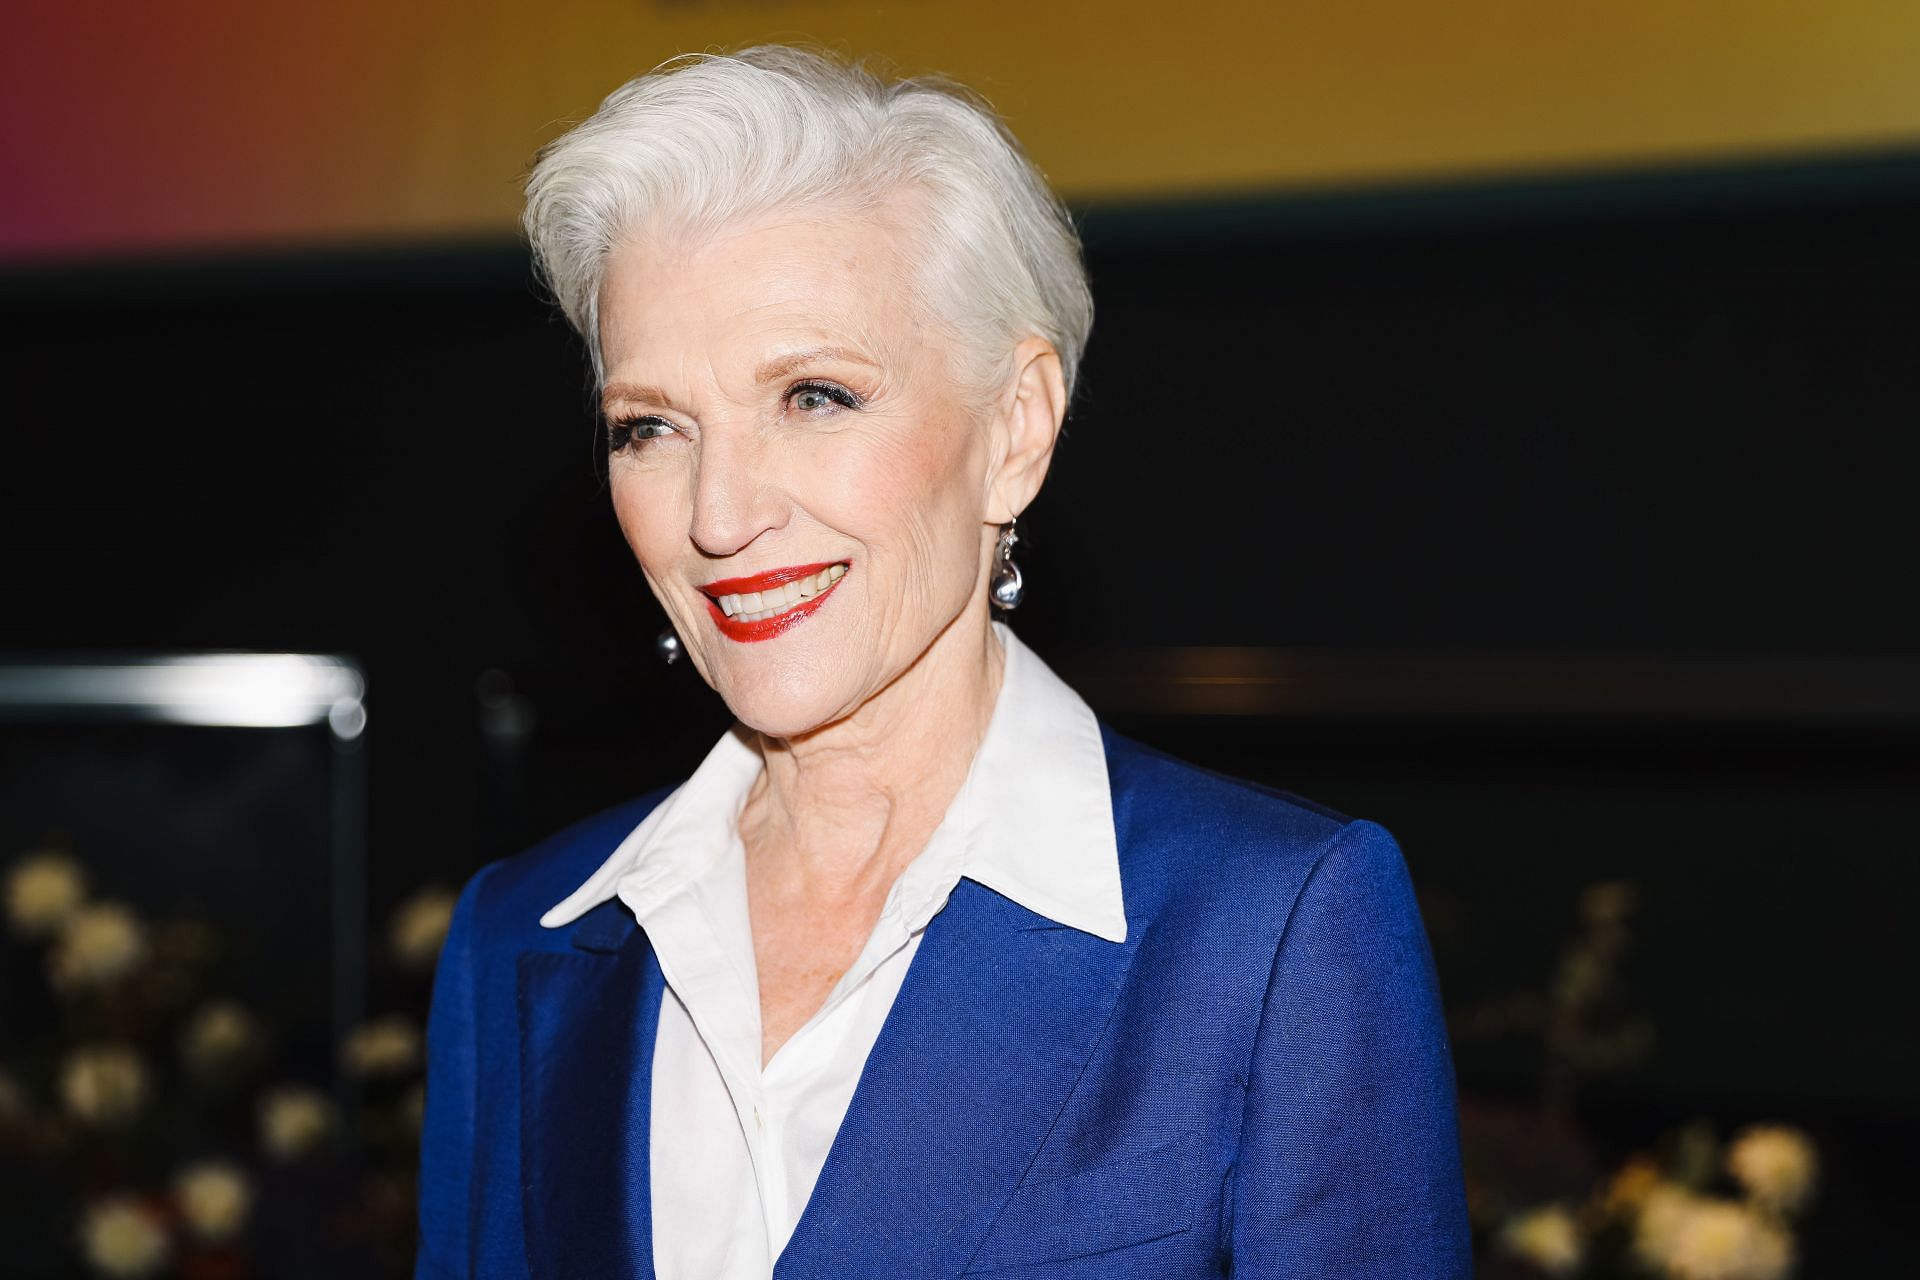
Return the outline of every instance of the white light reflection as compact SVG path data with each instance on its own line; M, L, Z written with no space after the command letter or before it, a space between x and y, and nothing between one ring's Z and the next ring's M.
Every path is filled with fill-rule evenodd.
M340 738L356 738L365 728L364 678L352 664L339 658L300 654L194 654L121 662L0 667L0 703L19 708L116 709L167 722L190 725L273 728L327 723Z

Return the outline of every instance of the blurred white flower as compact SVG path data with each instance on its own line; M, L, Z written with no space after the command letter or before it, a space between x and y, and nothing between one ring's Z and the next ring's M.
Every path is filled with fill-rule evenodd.
M1659 1181L1640 1193L1632 1247L1642 1260L1656 1267L1663 1267L1684 1222L1701 1198L1683 1186L1667 1181Z
M1667 1185L1660 1172L1659 1166L1648 1156L1637 1155L1627 1161L1616 1174L1605 1191L1602 1203L1605 1212L1611 1215L1637 1214L1650 1194Z
M374 1019L353 1031L342 1046L341 1055L344 1067L351 1073L362 1076L401 1075L413 1070L420 1064L422 1053L422 1037L416 1023L406 1015L394 1013Z
M397 963L406 968L419 970L430 969L434 964L448 931L456 903L456 894L440 886L429 886L419 890L396 908L389 925L389 940L392 953Z
M139 1111L147 1094L147 1073L142 1060L134 1050L120 1045L101 1044L78 1048L68 1055L60 1074L60 1094L69 1113L84 1123L99 1126L115 1126L131 1120Z
M118 1195L96 1201L85 1210L80 1226L82 1248L88 1263L97 1271L107 1276L136 1278L152 1275L165 1264L169 1251L169 1242L162 1224L154 1214L132 1196Z
M1508 1251L1524 1259L1540 1270L1553 1275L1568 1274L1577 1268L1583 1256L1583 1242L1574 1216L1564 1205L1554 1204L1530 1210L1509 1220L1501 1230L1501 1242Z
M280 1160L294 1159L310 1151L328 1135L334 1125L334 1107L330 1100L317 1090L304 1086L284 1086L271 1091L261 1099L258 1112L262 1145L269 1155Z
M189 1070L202 1075L215 1073L247 1057L259 1044L260 1034L257 1022L243 1006L231 1000L214 1000L204 1004L190 1017L181 1034L180 1049L182 1059Z
M1737 1134L1727 1150L1726 1168L1756 1203L1774 1213L1793 1213L1803 1206L1812 1190L1817 1176L1817 1158L1812 1142L1800 1130L1778 1125L1754 1125Z
M1644 1260L1679 1280L1782 1280L1793 1264L1792 1242L1786 1233L1747 1205L1720 1198L1702 1196L1669 1184L1653 1191L1642 1206L1634 1243L1635 1252Z
M253 1196L249 1181L237 1167L223 1161L204 1161L185 1168L175 1177L174 1190L184 1223L190 1232L205 1241L216 1243L230 1239L239 1232L251 1207Z
M17 934L30 939L48 936L55 932L84 901L86 889L84 873L77 861L64 854L52 851L41 851L22 856L10 870L6 880L5 903L8 919Z
M55 988L67 992L87 987L106 985L126 975L144 959L147 949L145 934L135 915L127 907L113 903L98 903L78 908L66 921L49 958L50 976Z

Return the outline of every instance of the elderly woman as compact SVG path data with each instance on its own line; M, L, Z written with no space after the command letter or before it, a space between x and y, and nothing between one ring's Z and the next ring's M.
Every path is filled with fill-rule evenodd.
M739 722L680 786L634 799L479 872L463 891L439 966L431 1015L418 1275L570 1280L1006 1276L1458 1277L1469 1269L1451 1070L1429 950L1399 849L1381 826L1174 761L1113 733L992 611L1019 603L1015 525L1044 480L1091 323L1091 300L1071 221L1016 142L983 103L947 82L884 80L811 51L766 47L677 61L632 81L537 158L524 215L537 261L592 357L604 407L613 511L670 625L663 654L683 652Z

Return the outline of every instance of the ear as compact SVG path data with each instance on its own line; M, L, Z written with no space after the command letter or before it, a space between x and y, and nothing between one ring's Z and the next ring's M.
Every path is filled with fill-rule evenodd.
M987 473L987 521L1002 525L1027 508L1044 482L1066 409L1066 394L1060 358L1051 343L1042 337L1032 336L1022 340L1014 349L1011 380L996 406L992 424L994 460Z

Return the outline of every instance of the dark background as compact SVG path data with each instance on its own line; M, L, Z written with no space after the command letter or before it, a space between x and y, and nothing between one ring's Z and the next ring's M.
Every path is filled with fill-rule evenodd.
M1044 495L1021 523L1029 599L1012 622L1114 725L1167 751L1385 823L1400 840L1420 889L1450 1008L1546 983L1584 884L1624 878L1641 893L1628 983L1658 1034L1644 1067L1585 1093L1584 1112L1621 1152L1686 1118L1790 1120L1814 1132L1830 1169L1808 1245L1809 1274L1858 1274L1905 1255L1889 1224L1916 1192L1920 1075L1907 988L1920 792L1920 609L1914 586L1913 320L1920 297L1920 159L1899 155L1838 163L1652 173L1320 198L1081 210L1099 314L1078 400ZM728 720L694 672L654 658L660 616L610 516L582 350L533 286L522 247L504 245L18 270L0 280L8 411L0 442L0 643L7 657L205 648L342 652L366 668L373 918L426 880L457 884L485 861L690 769ZM1539 1063L1522 1045L1459 1040L1462 1089L1491 1098L1525 1094ZM183 850L177 876L217 875Z

